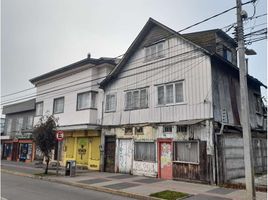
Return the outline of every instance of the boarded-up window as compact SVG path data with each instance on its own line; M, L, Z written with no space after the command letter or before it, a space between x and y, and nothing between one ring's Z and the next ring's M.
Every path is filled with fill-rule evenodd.
M116 95L114 94L109 94L107 95L106 96L106 101L105 110L106 112L115 111L116 109Z
M135 151L134 156L134 160L137 161L147 161L154 162L156 160L155 143L153 142L135 142L134 151Z
M199 162L199 142L197 141L178 141L173 144L175 144L174 147L175 147L174 152L174 161L176 161L188 163L194 163L198 164Z

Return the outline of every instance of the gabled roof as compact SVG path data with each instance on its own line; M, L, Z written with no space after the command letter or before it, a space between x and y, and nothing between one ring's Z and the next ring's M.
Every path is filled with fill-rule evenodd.
M38 83L37 82L51 77L62 73L70 71L88 64L98 65L102 64L107 63L107 64L116 65L116 59L112 58L106 58L102 57L98 59L87 57L89 58L84 59L66 66L49 72L36 77L29 80L32 84Z
M100 84L100 88L104 88L107 83L111 80L115 78L119 73L123 67L136 50L146 36L149 32L154 26L157 26L169 32L169 36L167 37L177 36L185 40L198 48L204 52L208 53L206 54L210 54L208 51L195 43L189 40L174 30L170 28L151 18L149 18L149 19L142 29L141 31L135 39L127 50L123 57L119 63L108 75Z
M214 52L209 51L209 49L204 48L206 47L201 47L200 44L196 43L195 41L190 39L189 35L193 34L206 33L204 32L216 33L220 35L229 41L235 46L237 45L235 41L227 34L220 29L214 29L210 30L191 33L185 34L180 34L174 30L170 28L151 18L149 18L149 19L141 31L135 39L127 50L123 57L118 64L107 76L100 84L100 88L104 88L111 80L115 79L129 59L133 54L146 36L152 28L152 27L157 26L169 32L170 33L169 37L174 36L180 37L191 44L195 46L205 53L221 62L223 62L234 70L238 72L239 72L239 68L231 63L225 60ZM258 84L267 88L267 86L257 79L249 75L248 74L248 79Z

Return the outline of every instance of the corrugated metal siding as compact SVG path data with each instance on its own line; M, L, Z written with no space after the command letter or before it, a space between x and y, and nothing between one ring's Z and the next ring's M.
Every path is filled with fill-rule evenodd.
M222 109L226 109L228 117L228 123L230 124L239 125L241 116L240 113L241 112L240 105L240 94L239 77L234 75L229 71L223 70L221 65L219 63L218 65L214 63L212 68L213 84L212 89L213 87L213 107L214 117L215 121L222 122ZM255 105L254 94L260 94L260 88L253 88L249 83L248 90L249 102L251 102L249 105L251 126L254 128L258 128L257 122L257 118Z
M192 45L182 39L172 38L165 41L164 45L165 53L165 57L159 60L150 62L145 62L144 59L145 54L144 49L141 49L136 52L125 66L114 82L106 88L106 93L111 93L115 92L117 95L117 104L116 113L104 113L104 125L113 125L148 122L168 122L181 120L207 118L212 117L212 109L210 103L204 103L204 99L207 98L207 102L211 102L211 75L210 58L202 53L202 52ZM157 92L155 84L160 84L180 80L184 80L185 98L185 104L159 107L157 105ZM139 88L149 86L149 108L124 112L125 100L124 90Z

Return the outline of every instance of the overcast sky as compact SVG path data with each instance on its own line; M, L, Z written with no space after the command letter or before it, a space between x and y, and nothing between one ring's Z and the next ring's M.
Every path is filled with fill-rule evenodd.
M50 71L67 65L85 58L90 51L92 57L115 57L124 53L133 41L149 18L151 17L171 28L177 31L208 17L235 6L236 0L201 0L190 0L184 1L180 0L137 0L133 1L121 0L111 0L107 1L101 0L2 0L1 11L1 96L29 88L34 86L29 82L29 79ZM267 41L265 40L253 44L248 48L253 48L258 55L250 57L249 64L249 73L266 84L267 80ZM209 29L222 28L236 21L235 9L221 16L188 30L182 33L198 31ZM248 21L245 25L245 32L255 31L266 27L267 16ZM257 0L256 15L267 13L267 4L266 0ZM16 96L9 96L1 99L4 101L35 92L31 90ZM250 17L253 13L253 7L251 4L244 7ZM249 27L255 27L253 30Z

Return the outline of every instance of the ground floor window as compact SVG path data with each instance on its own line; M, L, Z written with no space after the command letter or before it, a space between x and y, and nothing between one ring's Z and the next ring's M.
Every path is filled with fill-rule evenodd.
M6 159L6 158L11 156L12 150L12 144L10 143L4 143L3 146L3 153L2 158Z
M155 146L155 142L135 142L134 147L134 152L135 150L134 156L134 160L137 161L149 161L154 162L156 159Z
M20 161L31 160L32 158L32 148L33 148L31 143L20 143L19 150L19 159Z
M198 140L194 140L192 141L178 141L174 142L174 161L189 163L194 163L199 164L199 142Z

